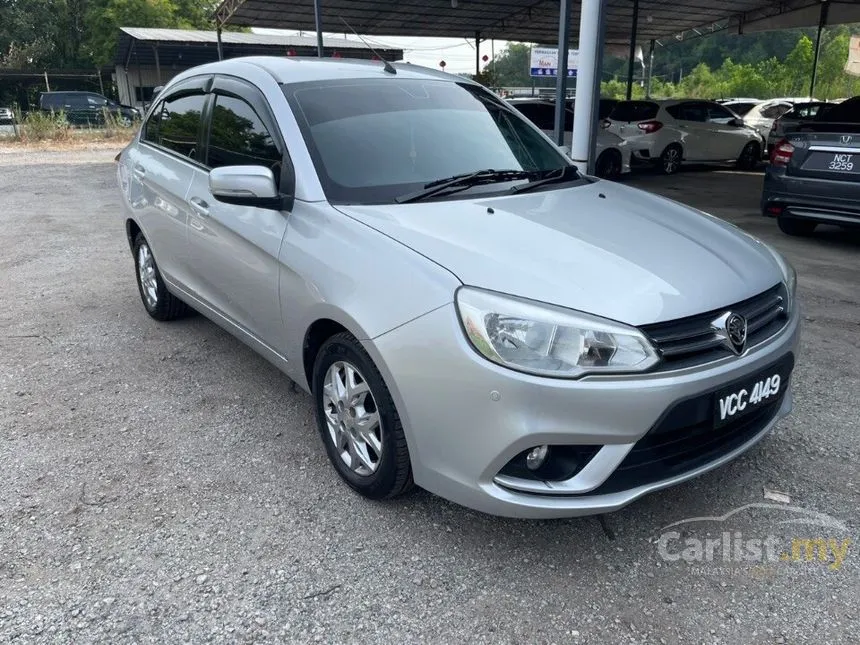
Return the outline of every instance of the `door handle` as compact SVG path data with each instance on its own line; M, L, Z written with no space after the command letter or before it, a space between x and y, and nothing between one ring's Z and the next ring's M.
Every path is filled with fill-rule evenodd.
M139 179L143 179L146 175L146 171L144 167L139 164L135 164L132 169L134 176Z
M201 217L209 217L209 208L207 202L198 197L192 197L189 201L190 207L195 213Z

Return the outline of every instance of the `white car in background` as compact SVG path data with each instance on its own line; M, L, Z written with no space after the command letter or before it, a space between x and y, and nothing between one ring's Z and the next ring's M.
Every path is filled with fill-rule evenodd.
M817 102L814 98L785 97L762 101L750 109L743 117L744 122L750 127L755 128L766 142L775 120L782 116L796 105L800 103Z
M622 174L629 173L631 168L631 150L625 141L613 134L598 129L596 144L595 175L602 178L611 180L618 179ZM551 138L554 136L555 103L544 99L532 98L508 99L508 103L538 127ZM569 150L572 143L573 113L572 109L566 108L565 113L565 127L564 144Z
M732 111L713 101L680 99L676 100L638 100L620 102L601 126L604 130L625 140L630 147L635 161L654 164L666 174L676 173L684 162L701 163L721 163L734 162L742 169L754 169L762 159L763 139L754 129L750 128Z

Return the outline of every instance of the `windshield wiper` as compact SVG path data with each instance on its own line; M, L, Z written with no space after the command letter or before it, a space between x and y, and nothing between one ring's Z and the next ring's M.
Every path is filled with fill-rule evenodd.
M500 170L486 169L470 173L466 173L443 179L435 180L424 185L423 189L395 198L396 203L407 203L419 201L439 194L443 192L455 192L479 185L491 183L498 183L533 178L534 173L521 170Z
M562 183L581 178L575 166L571 165L547 172L540 178L523 185L512 187L510 193L517 194L534 190L540 187L556 183Z

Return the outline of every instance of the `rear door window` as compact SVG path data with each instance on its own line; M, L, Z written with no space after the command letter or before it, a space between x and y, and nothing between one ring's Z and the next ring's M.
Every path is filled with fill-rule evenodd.
M197 147L205 99L204 94L191 94L165 100L159 118L156 143L185 157L196 158Z
M614 121L635 122L650 120L656 118L659 111L659 105L653 102L647 101L625 101L619 103L615 106L610 114L609 118Z
M668 107L666 110L670 115L679 120L686 121L698 122L705 123L708 119L708 109L705 104L692 102L687 102Z
M163 111L163 103L159 103L159 105L155 108L153 110L143 127L141 136L142 140L152 143L158 144L158 130L162 109Z
M707 104L706 108L707 110L707 120L712 123L725 125L734 120L737 117L731 112L725 108L715 103L713 104Z

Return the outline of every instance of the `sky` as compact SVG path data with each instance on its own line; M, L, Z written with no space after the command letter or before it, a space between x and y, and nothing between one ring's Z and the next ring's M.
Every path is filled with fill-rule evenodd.
M373 47L399 49L404 50L404 60L414 64L439 69L439 62L444 60L446 64L445 71L452 73L475 73L475 56L474 41L452 38L388 37L364 36L365 40ZM507 41L497 40L493 43L486 41L481 44L481 56L485 55L492 56L493 49L497 55L506 46ZM298 34L296 30L283 30L259 28L253 28L252 32L268 34ZM331 33L325 32L325 36L344 38L344 33ZM345 37L350 40L358 40L355 35L349 34ZM305 31L303 35L313 35L315 32Z

